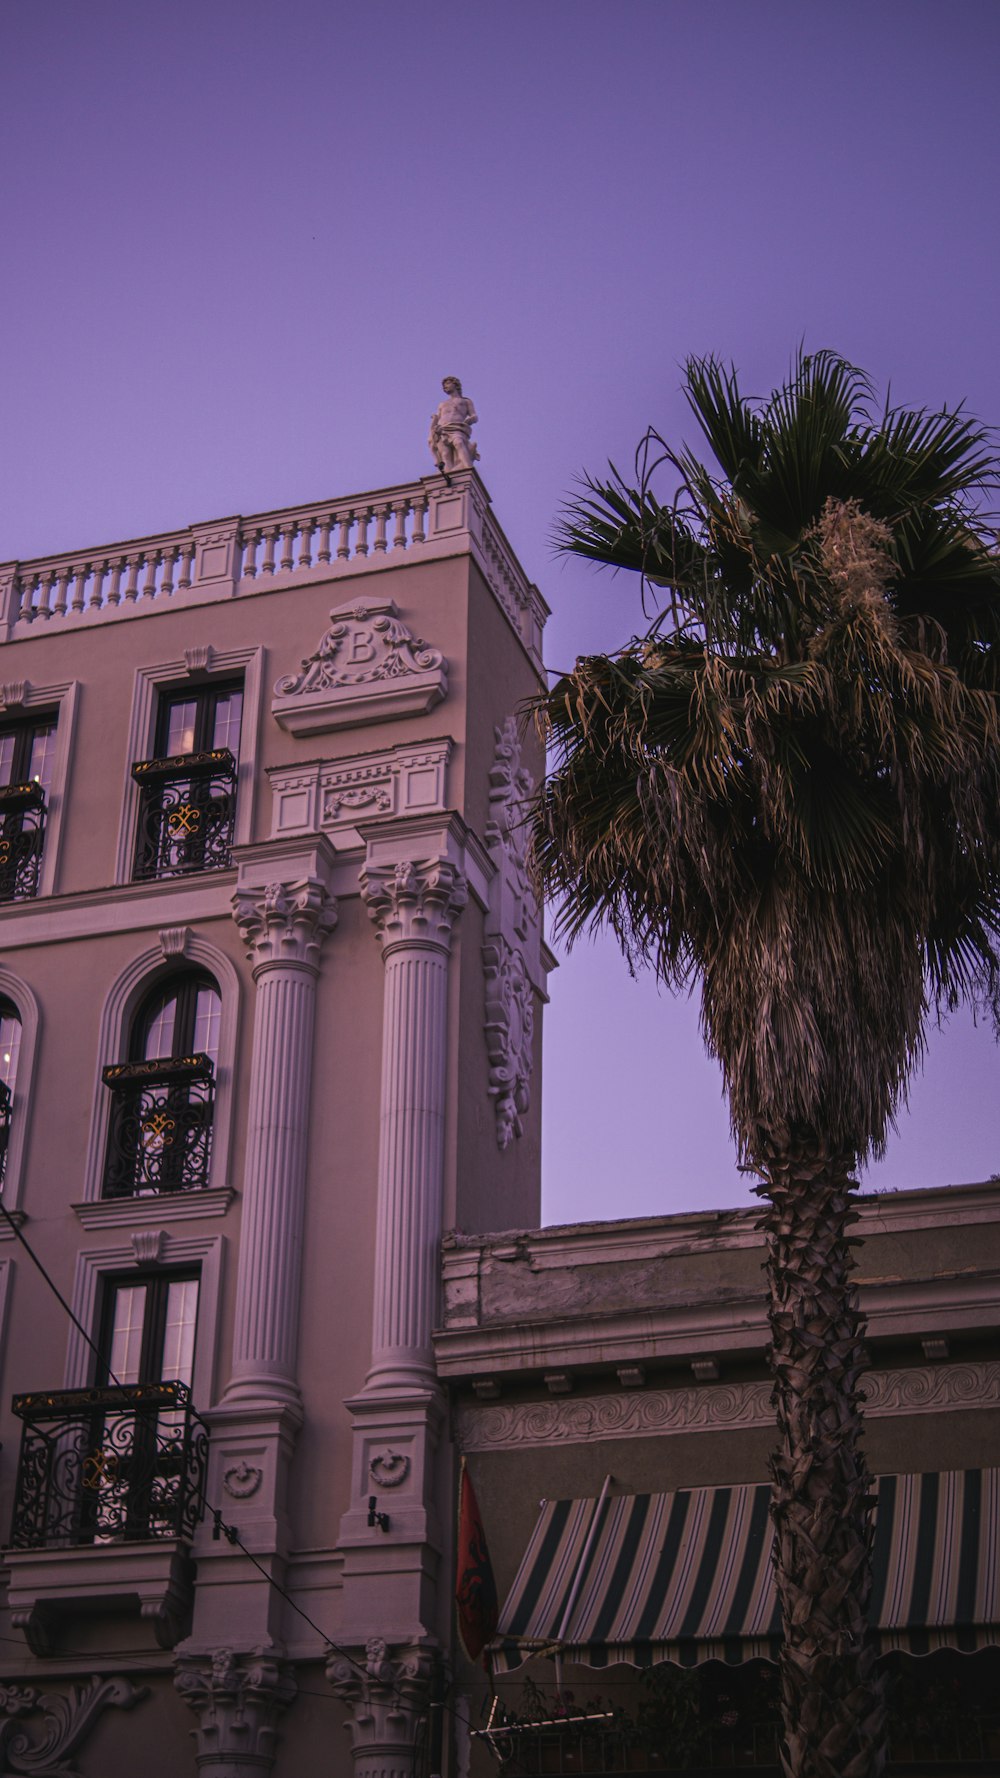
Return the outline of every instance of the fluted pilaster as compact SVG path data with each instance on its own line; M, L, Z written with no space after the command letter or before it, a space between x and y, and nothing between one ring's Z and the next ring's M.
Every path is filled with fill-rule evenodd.
M271 884L262 889L236 891L233 913L250 954L257 989L250 1085L243 1214L235 1316L233 1367L226 1400L297 1401L296 1358L316 982L322 943L337 921L335 903L318 880L310 878L298 882Z
M436 1298L437 1256L442 1214L447 1047L448 961L453 925L468 896L464 877L449 859L368 866L362 874L362 892L381 944L385 969L372 1364L367 1386L391 1387L433 1375L431 1336Z

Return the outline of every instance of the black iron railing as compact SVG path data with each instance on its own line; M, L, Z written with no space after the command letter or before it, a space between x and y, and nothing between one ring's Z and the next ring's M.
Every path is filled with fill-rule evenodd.
M202 1189L208 1185L214 1100L214 1068L209 1056L200 1052L187 1057L115 1064L104 1067L102 1079L113 1095L102 1196L111 1198Z
M23 1423L11 1542L14 1549L35 1549L165 1538L190 1539L203 1512L208 1430L191 1405L189 1388L177 1380L157 1383L18 1395L13 1398L13 1411Z
M137 880L159 879L230 867L236 804L236 761L229 748L213 750L133 763L132 776L142 789L133 876Z
M44 791L38 783L30 782L0 787L0 902L33 898L37 895L43 846L46 807Z

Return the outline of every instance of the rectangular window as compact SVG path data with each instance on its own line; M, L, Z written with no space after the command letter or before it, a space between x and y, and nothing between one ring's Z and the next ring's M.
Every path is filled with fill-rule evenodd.
M48 793L50 789L55 756L57 720L53 712L43 712L0 725L0 902L33 898L38 892Z
M221 679L197 688L159 692L153 758L133 763L132 774L141 791L133 876L137 880L160 879L229 867L236 817L236 787L243 698L242 681Z

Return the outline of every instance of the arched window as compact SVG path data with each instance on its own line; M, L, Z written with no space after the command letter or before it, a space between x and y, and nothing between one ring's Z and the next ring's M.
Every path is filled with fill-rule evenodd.
M17 1009L10 1000L0 996L0 1185L2 1185L5 1167L15 1082L21 1039L21 1021Z
M189 970L160 981L139 1004L130 1026L127 1060L104 1068L103 1079L113 1096L103 1190L107 1198L201 1189L208 1185L215 1077L221 1018L221 999L216 982L204 971Z

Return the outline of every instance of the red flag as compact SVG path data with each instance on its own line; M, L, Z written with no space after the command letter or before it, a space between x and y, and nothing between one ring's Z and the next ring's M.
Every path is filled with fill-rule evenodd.
M495 1581L475 1492L463 1458L460 1473L455 1599L460 1637L468 1657L475 1661L495 1635L498 1619L498 1601Z

